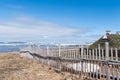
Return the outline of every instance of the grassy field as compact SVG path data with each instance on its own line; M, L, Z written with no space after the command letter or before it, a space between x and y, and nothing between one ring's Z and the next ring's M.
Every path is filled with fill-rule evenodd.
M20 57L19 53L15 52L16 53L6 53L0 54L0 80L79 80L78 77L78 76L65 72L57 72L52 68L48 66L41 65L39 62L32 60L21 57Z

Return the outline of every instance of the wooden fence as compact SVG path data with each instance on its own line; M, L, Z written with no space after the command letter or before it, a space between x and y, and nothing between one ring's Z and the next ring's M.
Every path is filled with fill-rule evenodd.
M80 75L82 77L86 77L93 80L99 79L100 80L120 80L120 56L119 50L116 49L118 48L109 48L109 43L106 42L105 45L105 49L102 49L99 44L98 47L98 48L93 49L89 49L88 46L82 45L71 45L63 46L65 45L51 46L47 46L43 47L39 46L38 47L34 46L30 46L20 50L21 56L22 56L30 58L33 58L40 61L40 63L44 64L49 65L61 71L66 71L71 72L71 73Z

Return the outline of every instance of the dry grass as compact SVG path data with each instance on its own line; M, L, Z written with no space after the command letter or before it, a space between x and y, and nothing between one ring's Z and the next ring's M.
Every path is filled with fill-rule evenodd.
M20 57L19 53L3 53L5 54L0 54L0 80L79 80L78 77L78 76L70 74L71 73L67 73L61 72L63 73L58 73L52 69L52 68L48 66L44 66L39 63L39 62L32 60L31 60L24 58Z

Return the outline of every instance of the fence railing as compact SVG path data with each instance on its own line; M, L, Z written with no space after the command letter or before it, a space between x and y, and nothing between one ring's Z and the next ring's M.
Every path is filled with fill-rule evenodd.
M26 47L28 48L21 49L20 54L21 52L21 56L27 57L29 58L33 58L40 61L40 63L52 66L61 71L67 71L72 73L79 74L81 76L88 77L86 78L92 79L109 80L120 80L120 54L118 49L116 48L109 48L109 43L106 43L105 45L105 49L102 49L99 44L98 48L93 49L89 49L89 47L88 46L80 45L73 45L65 46L61 45L55 46L38 47L32 46Z

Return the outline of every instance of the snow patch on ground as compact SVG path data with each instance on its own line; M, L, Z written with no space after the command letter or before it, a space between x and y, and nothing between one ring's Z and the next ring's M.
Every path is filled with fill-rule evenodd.
M79 62L81 63L76 63L66 65L68 66L66 67L71 68L77 71L81 71L82 69L83 66L83 72L95 72L99 70L100 69L99 65L90 63L88 63L82 62L84 63Z

